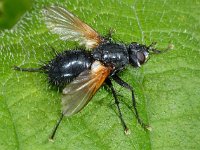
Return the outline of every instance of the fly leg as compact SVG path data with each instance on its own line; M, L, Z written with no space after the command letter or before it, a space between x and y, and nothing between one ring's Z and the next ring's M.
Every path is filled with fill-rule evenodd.
M61 115L56 124L49 138L50 141L53 141L54 137L59 126L64 116L64 114L62 112Z
M116 92L114 88L113 89L113 85L110 79L107 79L106 82L107 86L108 85L112 92L113 96L115 100L115 105L116 103L119 114L119 117L121 121L122 125L124 129L125 134L129 134L129 129L128 129L126 124L123 118L120 107L119 106L119 100L118 100Z
M42 72L44 70L41 68L21 68L17 66L14 66L13 69L19 71L33 72Z
M144 129L151 130L151 127L147 125L144 123L143 122L140 118L136 105L136 103L133 89L129 84L124 81L116 75L115 75L111 78L115 79L113 80L117 82L115 83L117 83L121 86L131 91L132 95L132 102L135 113L136 118L138 122Z
M107 41L111 41L109 42L113 41L112 36L115 32L115 30L111 28L110 28L107 35L106 34L105 39Z

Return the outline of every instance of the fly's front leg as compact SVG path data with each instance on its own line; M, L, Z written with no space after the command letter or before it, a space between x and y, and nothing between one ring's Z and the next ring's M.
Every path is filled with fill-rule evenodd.
M119 114L119 117L121 121L122 125L124 129L125 134L130 134L129 129L128 129L126 124L123 118L119 104L119 100L118 100L116 92L114 88L113 87L112 83L110 79L107 79L106 82L107 86L108 85L112 92L113 96L115 100L115 105L116 103Z
M59 126L64 116L64 114L62 112L61 115L54 128L51 135L50 134L49 140L52 141L53 141L54 137Z
M106 41L112 41L112 39L113 41L112 36L115 32L115 30L111 28L110 28L107 35L105 37Z
M132 100L133 106L135 113L136 118L138 122L144 129L151 130L151 127L143 123L143 122L140 118L136 105L136 103L133 89L129 84L124 81L116 75L115 75L111 78L115 79L113 80L117 82L115 83L117 83L121 86L131 91L132 95Z

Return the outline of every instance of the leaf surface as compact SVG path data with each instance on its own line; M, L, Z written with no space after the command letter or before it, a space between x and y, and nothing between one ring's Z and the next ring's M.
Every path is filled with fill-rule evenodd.
M109 0L100 1L96 0L90 1L85 0L79 1L70 0L66 1L44 0L36 0L33 4L32 9L27 12L11 30L1 31L0 36L0 138L0 149L42 149L138 149L152 150L169 149L199 149L200 141L199 129L200 123L200 95L200 73L199 69L200 63L200 42L200 20L199 16L200 2L193 0L174 1L148 0L135 1L129 0L125 1ZM170 42L174 45L174 49L163 54L159 55L152 55L148 63L139 69L135 69L130 66L119 75L134 87L138 108L141 118L153 128L153 132L145 132L136 121L133 112L127 107L131 105L131 94L126 90L114 84L120 96L121 106L124 118L131 131L131 135L125 136L119 120L112 95L104 88L100 89L88 106L75 116L64 119L59 128L54 142L49 142L48 138L59 116L61 109L61 94L49 86L45 75L38 73L17 72L12 69L14 65L26 67L36 67L40 65L42 61L47 61L53 58L51 46L58 51L62 51L66 49L72 49L77 46L72 42L66 42L59 40L58 36L49 33L45 25L40 12L43 7L53 4L59 5L65 7L70 11L103 35L106 35L109 29L112 28L117 30L113 37L116 41L121 41L128 43L135 41L148 45L156 41L158 49L165 49Z

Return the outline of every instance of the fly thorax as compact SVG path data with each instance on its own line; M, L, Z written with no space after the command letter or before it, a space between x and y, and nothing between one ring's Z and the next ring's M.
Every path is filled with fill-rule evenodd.
M94 48L93 55L92 53L94 59L97 60L101 61L103 63L108 66L112 66L116 70L120 70L124 68L124 66L128 64L129 62L128 52L126 46L123 44L110 43L106 43L101 45L95 49Z

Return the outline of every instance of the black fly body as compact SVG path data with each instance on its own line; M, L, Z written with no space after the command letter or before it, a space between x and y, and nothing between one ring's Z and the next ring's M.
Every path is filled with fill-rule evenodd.
M128 128L123 118L122 112L121 112L117 95L112 83L114 81L131 92L132 96L132 103L136 118L139 124L145 129L150 129L149 126L144 124L140 118L137 109L133 89L130 85L121 79L117 74L121 71L130 63L133 67L139 67L148 61L149 53L159 53L162 52L153 48L154 44L148 46L136 43L136 42L129 44L118 43L112 42L111 37L104 37L99 34L93 29L62 7L54 6L44 8L43 12L45 19L46 26L51 32L59 35L61 40L70 40L77 41L81 45L85 46L86 49L90 49L92 51L80 50L69 50L56 55L57 56L41 67L37 68L25 68L15 67L16 70L32 72L42 72L46 74L50 83L58 87L63 87L62 96L62 109L61 116L56 125L49 139L53 139L59 125L64 116L70 116L75 114L84 108L104 82L106 83L111 90L119 113L119 117L123 126L125 133L128 134L129 132Z

